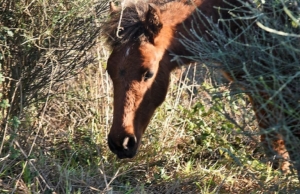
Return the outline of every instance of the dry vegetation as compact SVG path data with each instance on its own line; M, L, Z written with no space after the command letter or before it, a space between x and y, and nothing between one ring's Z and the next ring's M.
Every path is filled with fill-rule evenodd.
M1 117L0 178L0 193L295 193L299 192L299 183L295 174L283 175L280 171L272 169L272 164L266 163L264 153L259 146L257 125L248 98L231 83L226 83L214 69L209 69L201 64L189 66L183 71L178 71L171 79L172 84L165 102L156 112L143 139L142 146L137 156L133 159L119 160L109 151L106 139L111 122L112 110L112 86L109 78L105 71L106 60L109 53L100 36L99 22L105 17L106 1L77 0L71 2L56 0L48 4L43 1L12 1L2 0L0 16L0 61L2 70L0 75L1 87Z

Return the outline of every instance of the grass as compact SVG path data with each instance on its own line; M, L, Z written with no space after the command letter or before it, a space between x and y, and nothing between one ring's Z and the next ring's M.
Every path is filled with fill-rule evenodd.
M119 160L108 149L106 138L111 123L112 107L112 85L104 69L106 52L100 45L96 50L99 55L98 64L92 64L78 75L64 84L54 97L49 98L43 113L39 118L32 117L36 107L29 107L26 111L26 118L5 137L6 142L1 156L0 179L1 193L178 193L296 193L299 189L299 184L295 175L283 175L264 161L264 155L259 145L257 127L251 107L246 97L241 94L232 95L227 91L231 84L218 81L216 87L212 87L213 80L218 74L208 75L209 71L202 65L192 66L183 71L173 75L171 80L172 84L165 102L156 112L144 136L141 148L137 156L132 159ZM182 74L180 80L178 74Z
M265 155L259 143L259 133L249 100L233 84L225 82L219 74L201 64L186 67L172 75L170 88L166 100L155 113L143 138L141 147L136 157L132 159L119 160L109 150L106 139L112 122L112 84L105 70L107 58L110 52L98 41L97 45L85 53L87 57L80 57L85 62L77 61L77 56L81 56L81 44L90 43L89 48L93 45L95 33L94 22L85 11L93 15L92 9L97 8L87 5L94 5L94 1L74 1L71 7L66 1L56 1L50 6L38 1L22 2L11 9L17 13L16 18L7 24L14 23L27 33L36 32L41 39L40 32L59 33L51 35L57 39L45 54L50 59L46 71L63 64L68 67L69 63L82 65L71 73L72 77L61 83L58 91L53 92L57 85L53 86L53 80L42 82L44 87L37 93L46 97L23 108L20 115L10 118L5 127L1 126L0 168L0 193L72 193L76 194L87 193L129 194L138 193L268 193L299 193L300 186L295 174L284 175L280 171L272 169L272 165L266 161ZM4 52L0 54L1 63L9 56L12 62L6 66L0 74L0 83L4 80L13 81L4 76L12 75L8 70L11 64L15 69L16 64L32 64L32 70L38 64L35 60L36 54L42 48L48 48L47 41L30 42L35 38L16 39L17 35L24 37L22 32L8 27L1 29L1 35L11 41L16 40L15 45L24 45L25 50L19 49L21 53L32 47L33 61L19 62L9 54L14 53L7 47L8 56ZM0 117L3 121L10 102L0 96L1 113ZM60 53L53 54L52 49L57 47L65 37L67 43ZM28 8L32 16L40 18L44 28L36 24L39 20L31 20L27 14ZM73 45L72 41L78 42L78 50L68 51L69 45ZM51 64L65 52L69 54L56 63ZM48 26L49 18L58 23ZM96 18L100 20L104 17L101 12ZM61 25L66 31L56 31L50 29L62 29ZM36 83L28 78L29 82L29 86ZM48 34L44 33L44 40L48 40ZM3 6L11 6L5 0ZM69 23L67 15L75 23ZM92 60L89 56L95 56L98 60ZM88 28L81 29L84 23ZM67 41L68 36L77 38L71 39ZM78 31L72 29L75 24ZM33 100L35 95L29 92ZM6 39L1 39L6 45ZM33 43L39 43L35 48ZM1 91L5 88L2 83ZM46 69L41 68L41 73Z

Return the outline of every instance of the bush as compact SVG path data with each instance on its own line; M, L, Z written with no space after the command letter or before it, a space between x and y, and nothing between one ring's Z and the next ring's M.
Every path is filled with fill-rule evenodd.
M173 85L178 81L173 75L171 80L173 84L164 103L156 112L147 130L139 153L134 159L118 160L109 150L106 139L112 119L112 85L105 71L107 56L110 51L104 48L98 35L101 31L101 21L106 18L107 1L76 0L72 1L57 0L51 1L16 1L2 0L0 8L0 58L1 68L0 79L2 96L0 102L1 129L0 168L0 193L181 193L237 193L294 192L299 188L294 177L284 176L278 171L272 171L270 167L261 162L262 152L256 149L257 140L256 122L252 122L254 117L248 100L241 95L233 96L226 91L227 85L219 84L217 88L212 87L211 77L206 68L197 66L189 68L191 73L200 72L196 77L182 76L177 87ZM252 138L245 137L246 132L256 137ZM188 77L195 82L190 85Z
M34 178L38 176L37 171L32 169L35 167L28 160L36 159L39 154L40 146L34 146L39 140L40 131L45 132L45 128L41 129L45 123L41 123L44 118L45 111L49 111L46 106L57 93L56 93L66 81L82 72L87 66L95 62L96 58L92 50L98 41L101 29L101 21L105 19L108 6L107 1L99 1L96 3L91 0L65 1L61 0L47 1L25 1L23 0L15 1L1 0L0 5L0 109L1 141L0 152L1 162L7 160L15 162L2 163L1 172L0 186L2 190L2 180L7 181L7 177L11 177L15 185L14 191L18 185L18 181L22 176L24 181L30 185ZM3 174L7 175L3 180Z
M283 139L292 160L296 161L295 167L300 169L300 156L298 151L300 148L299 138L300 116L300 84L300 52L299 48L300 42L300 21L299 2L296 0L280 1L274 0L270 1L256 1L252 4L246 1L241 7L237 7L231 11L232 19L220 18L217 25L208 18L203 23L195 24L191 34L195 39L193 41L183 38L182 43L191 51L193 59L197 61L209 60L208 66L223 69L236 84L243 88L243 92L251 96L252 104L256 112L261 129L260 133L265 135L271 139L278 135ZM197 33L198 25L207 25L208 30L202 34ZM238 25L237 29L233 30L229 29L234 25ZM204 37L210 37L212 41L208 41ZM222 64L218 67L214 64ZM199 10L199 15L203 14Z
M2 83L3 99L7 99L11 106L10 114L15 115L20 115L21 111L29 105L40 100L44 100L52 94L63 81L76 74L93 61L95 57L91 56L88 52L95 43L100 32L100 27L99 22L104 16L103 12L107 9L106 2L102 1L96 4L89 0L78 1L74 2L58 1L51 2L21 1L14 1L10 3L5 0L1 2L1 27L0 31L1 41L1 56L2 74L6 79Z

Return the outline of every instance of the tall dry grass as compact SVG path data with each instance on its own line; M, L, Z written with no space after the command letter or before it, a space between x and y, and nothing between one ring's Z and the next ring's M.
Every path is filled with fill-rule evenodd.
M59 87L51 88L51 80L44 89L46 97L26 105L19 114L7 116L7 109L3 110L1 117L2 121L1 136L0 175L0 193L7 193L288 193L296 193L299 189L299 184L295 175L284 175L279 171L275 170L263 160L264 156L257 140L258 133L252 110L247 98L237 90L232 94L228 89L234 87L220 78L219 73L200 64L187 67L184 71L179 71L171 77L171 85L165 102L156 112L144 136L141 148L137 156L133 159L119 160L109 151L106 140L107 135L112 119L112 85L110 79L105 71L106 60L110 52L105 46L102 39L98 36L92 48L86 51L86 56L92 56L93 60L87 63L85 68L70 72L72 76L60 83ZM72 5L81 5L82 1L74 1ZM3 1L2 5L9 5L10 1ZM61 14L77 14L73 12L62 12ZM55 5L60 6L61 1L57 1ZM56 54L52 53L51 58L55 58ZM253 136L245 136L246 132ZM10 79L8 74L4 79ZM30 1L28 5L36 1ZM18 59L11 57L13 61Z
M138 155L134 159L119 160L110 152L107 145L106 138L111 123L112 101L112 86L103 66L106 66L102 55L98 55L100 60L98 64L91 65L71 80L65 82L57 94L48 101L44 115L36 120L38 128L33 129L26 126L26 122L22 123L14 138L10 133L7 138L13 138L11 145L6 146L8 157L1 157L1 180L2 192L29 193L43 193L47 192L66 193L210 193L237 193L296 192L299 187L296 176L283 175L264 162L263 150L259 150L259 142L244 135L245 131L253 135L257 134L257 129L249 103L246 97L242 95L238 97L233 96L228 93L228 85L221 85L216 89L210 85L210 75L200 82L193 77L194 71L207 73L206 69L201 65L189 67L189 73L183 74L179 80L177 76L172 76L172 84L165 103L157 110L145 135ZM95 50L99 53L102 51L106 52L101 45ZM32 147L31 156L27 155ZM232 119L237 123L232 123L228 118Z

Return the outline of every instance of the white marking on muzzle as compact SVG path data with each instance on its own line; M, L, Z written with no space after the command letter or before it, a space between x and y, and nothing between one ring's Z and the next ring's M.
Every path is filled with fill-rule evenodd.
M129 137L126 137L124 140L122 146L123 144L123 148L127 150L129 148L127 146L129 141Z
M130 139L129 137L125 137L123 141L123 145L122 143L123 148L127 150L128 148L128 143ZM134 139L135 143L137 143L137 139L134 135Z

